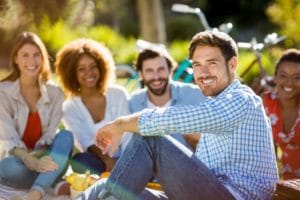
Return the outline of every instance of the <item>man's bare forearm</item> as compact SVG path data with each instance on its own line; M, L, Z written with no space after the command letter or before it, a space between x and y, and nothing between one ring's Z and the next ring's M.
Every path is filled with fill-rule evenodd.
M115 122L119 127L122 131L123 132L130 132L138 134L139 130L138 129L138 119L140 115L139 113L135 113L133 114L117 118L115 121Z

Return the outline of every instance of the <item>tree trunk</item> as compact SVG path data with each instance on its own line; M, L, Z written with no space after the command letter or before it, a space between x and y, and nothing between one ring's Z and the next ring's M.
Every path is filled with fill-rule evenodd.
M163 12L162 4L161 0L137 0L137 11L139 18L140 35L142 39L152 42L159 43L163 43L163 45L166 41L166 37L165 22Z

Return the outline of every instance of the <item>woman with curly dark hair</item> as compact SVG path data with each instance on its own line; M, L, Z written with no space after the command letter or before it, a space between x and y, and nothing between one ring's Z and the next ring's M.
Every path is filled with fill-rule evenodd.
M81 151L75 155L71 164L74 172L84 173L87 169L93 173L100 174L105 171L110 171L117 159L129 140L130 135L126 134L120 146L120 150L111 158L107 155L103 155L99 148L94 143L94 136L97 130L108 122L118 117L129 113L128 108L128 94L124 88L120 86L113 85L112 82L115 78L114 72L115 68L113 58L110 52L105 46L100 43L90 39L81 38L67 44L57 53L55 65L59 80L68 98L64 103L63 108L64 115L63 120L64 124L67 129L71 130L74 135L75 141L75 146Z

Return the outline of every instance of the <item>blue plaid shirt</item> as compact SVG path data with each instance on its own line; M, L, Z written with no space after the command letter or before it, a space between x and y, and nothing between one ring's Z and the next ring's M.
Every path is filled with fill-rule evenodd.
M237 190L240 196L245 199L269 199L272 195L278 178L278 174L272 136L271 127L268 119L265 113L261 99L248 87L241 84L238 80L234 80L227 88L214 98L208 98L204 101L200 101L198 105L180 106L175 106L163 109L145 110L139 118L139 125L140 134L145 136L164 135L171 132L194 133L203 133L196 150L195 154L219 179Z

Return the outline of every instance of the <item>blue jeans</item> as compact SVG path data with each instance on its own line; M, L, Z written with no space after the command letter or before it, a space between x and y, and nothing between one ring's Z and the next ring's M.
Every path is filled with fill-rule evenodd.
M84 173L88 170L93 174L99 174L99 175L105 171L105 164L96 154L89 152L84 152L82 153L78 153L73 156L71 162L70 161L71 165L73 171L79 173Z
M107 179L105 178L103 179L102 179L96 183L95 182L95 186L92 186L86 190L85 191L85 192L75 199L78 200L97 200L95 199L104 200L102 199L111 200L118 200L116 197L109 195L108 199L101 195L106 195L105 192L106 191L104 187L107 182ZM160 191L146 188L140 193L138 199L147 200L166 200L168 199L164 193L163 191Z
M53 142L47 151L47 154L60 166L57 170L49 172L43 173L39 173L35 171L29 170L24 164L20 158L13 156L8 157L0 161L0 182L5 185L18 189L29 189L29 188L37 190L44 194L47 189L55 182L57 178L61 175L68 163L69 157L72 152L73 146L73 138L72 133L67 131L63 130L55 136Z
M119 199L123 200L140 199L163 199L153 196L150 198L140 195L144 192L145 185L150 181L153 176L159 181L168 199L177 200L210 199L234 199L230 192L226 189L216 176L187 148L170 136L156 137L142 137L135 134L131 140L122 156L118 160L107 182L103 185L101 181L84 193L79 199L107 199L104 197L108 196L108 199ZM98 197L100 192L100 197Z

